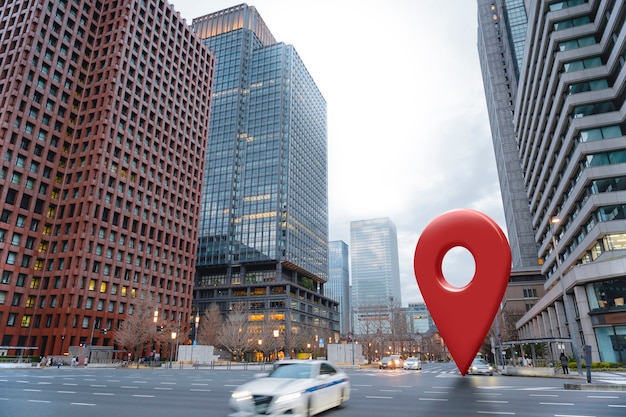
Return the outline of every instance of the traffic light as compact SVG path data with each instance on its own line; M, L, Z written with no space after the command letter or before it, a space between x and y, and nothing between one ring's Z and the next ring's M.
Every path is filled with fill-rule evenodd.
M106 335L108 330L107 328L103 328L102 330L101 328L101 332L105 335Z
M164 325L158 325L156 329L157 332L160 333L164 333Z

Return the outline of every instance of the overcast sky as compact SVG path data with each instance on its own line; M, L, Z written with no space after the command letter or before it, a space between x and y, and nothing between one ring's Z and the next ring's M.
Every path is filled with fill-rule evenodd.
M277 40L294 46L326 100L328 113L329 189L329 239L350 242L350 221L388 216L397 227L403 305L422 300L413 271L413 253L421 232L432 219L449 210L467 208L479 210L491 217L506 231L476 46L477 34L476 1L468 0L307 0L257 0L246 3L256 8ZM474 273L473 259L466 250L452 250L444 260L443 269L447 280L459 286L468 282ZM236 5L242 2L218 0L169 0L190 25L194 18Z

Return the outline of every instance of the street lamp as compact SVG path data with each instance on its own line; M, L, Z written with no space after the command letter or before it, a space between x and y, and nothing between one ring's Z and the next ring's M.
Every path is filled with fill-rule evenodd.
M171 337L172 341L171 346L172 346L170 354L170 368L172 368L173 361L172 356L173 356L172 354L174 351L174 340L175 340L177 336L177 332L173 331L171 333Z
M278 360L277 353L278 343L279 331L280 330L276 329L274 330L273 331L273 335L275 339L275 344L274 342L275 348L275 353L274 360L276 361Z
M553 217L550 219L551 227L551 237L553 248L555 253L558 272L558 276L560 283L562 292L563 306L565 310L570 342L572 347L572 351L576 361L579 375L582 375L582 369L578 349L577 334L574 330L574 319L569 305L569 301L563 277L562 267L559 255L557 243L555 236L555 226L560 223L561 219L557 217Z
M258 339L258 342L259 350L263 355L263 363L265 360L265 358L264 354L262 350L262 341L263 343L262 339ZM257 357L258 359L258 356Z
M194 364L193 359L193 353L194 347L197 343L197 332L200 318L198 312L195 317L194 337L193 341L192 342L191 357L191 361L192 365Z

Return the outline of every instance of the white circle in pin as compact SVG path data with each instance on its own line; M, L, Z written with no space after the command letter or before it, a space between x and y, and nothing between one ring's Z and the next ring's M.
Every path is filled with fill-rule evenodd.
M461 246L455 246L448 251L444 256L442 262L442 272L445 279L448 283L456 288L462 288L470 283L474 276L476 268L475 259L469 250Z

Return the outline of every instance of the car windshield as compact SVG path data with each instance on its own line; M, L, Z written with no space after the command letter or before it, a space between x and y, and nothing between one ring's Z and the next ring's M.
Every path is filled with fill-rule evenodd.
M473 362L474 365L487 365L487 362L485 360L481 359L475 359Z
M312 364L305 363L299 364L295 363L289 363L287 364L280 364L270 373L269 377L276 378L311 378L313 368Z

